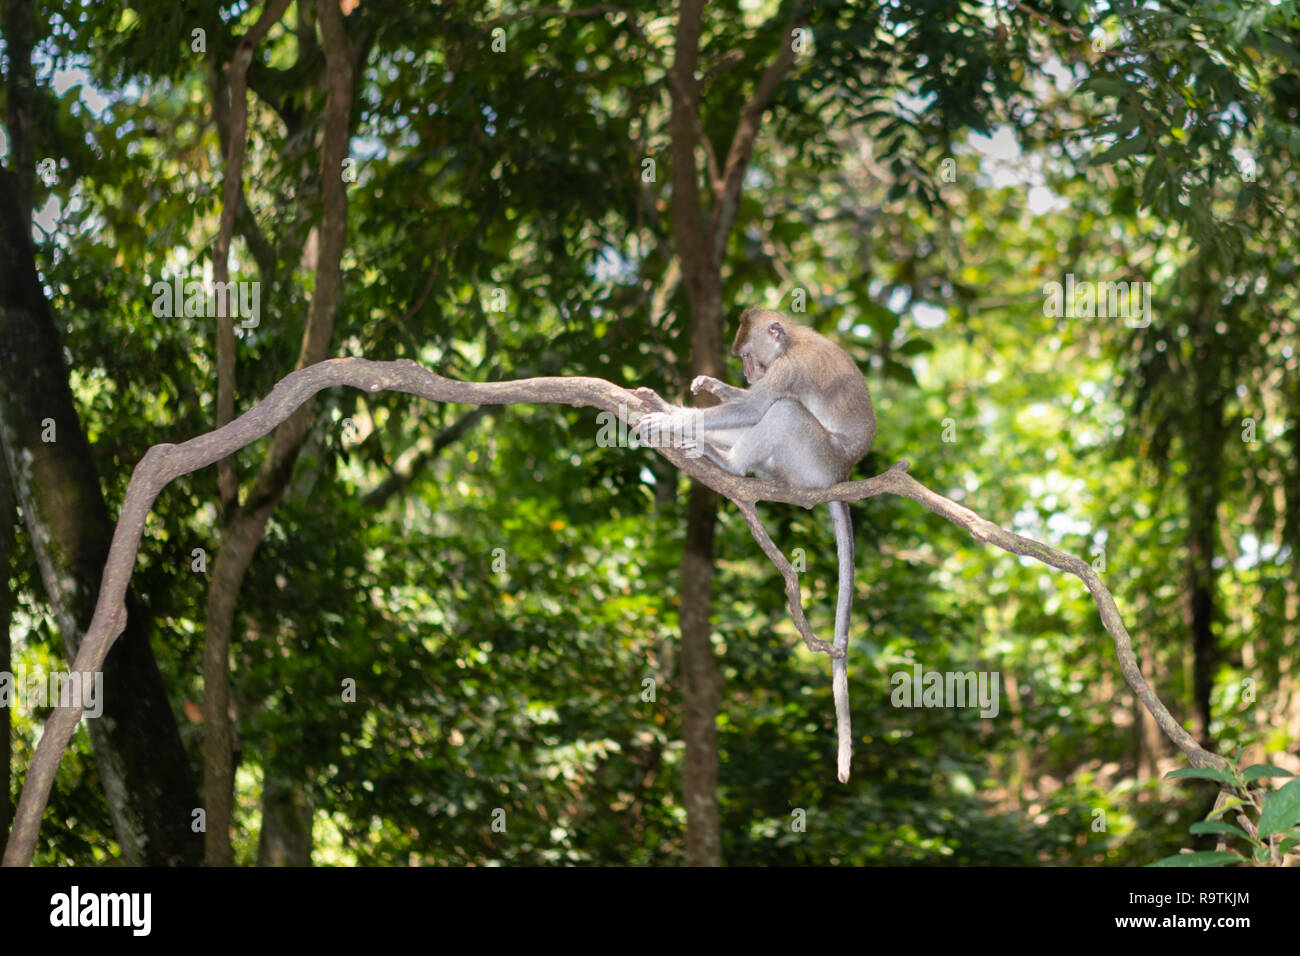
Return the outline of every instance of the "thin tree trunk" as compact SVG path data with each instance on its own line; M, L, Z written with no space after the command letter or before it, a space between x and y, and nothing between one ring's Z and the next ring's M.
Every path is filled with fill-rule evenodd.
M1137 773L1138 779L1142 781L1158 778L1160 774L1160 761L1164 753L1164 738L1156 721L1139 699L1133 697L1135 738L1138 750ZM1162 668L1155 653L1147 644L1139 652L1143 673L1149 674L1154 684L1159 685Z
M1212 695L1215 672L1221 659L1214 623L1217 597L1214 564L1218 534L1218 513L1225 432L1223 400L1215 379L1217 358L1212 347L1204 345L1197 347L1194 359L1197 380L1206 383L1197 393L1193 433L1188 436L1188 473L1185 482L1188 512L1187 553L1184 592L1184 611L1190 645L1194 733L1203 748L1211 750Z
M207 812L205 859L209 865L231 865L234 857L230 839L234 797L233 728L230 715L229 656L240 587L270 518L292 476L295 462L314 416L314 404L308 401L278 428L247 497L223 532L221 547L215 561L205 621L204 675L205 689L204 799ZM342 278L341 261L346 242L347 195L341 172L348 149L355 72L354 57L337 3L320 0L317 9L325 59L326 102L324 111L320 177L323 213L317 242L315 282L297 368L321 362L329 355Z
M1188 558L1185 583L1186 621L1190 640L1193 666L1194 733L1203 747L1210 749L1212 712L1211 701L1215 668L1218 664L1219 654L1213 626L1215 607L1214 575L1213 568L1215 528L1212 509L1208 516L1192 512L1193 526L1188 535Z
M723 344L722 270L729 236L739 210L744 177L768 102L793 63L793 45L782 43L755 81L753 93L739 114L724 165L720 165L700 122L698 70L704 0L680 0L674 44L674 60L667 77L671 96L672 211L674 240L691 314L691 374L724 377ZM687 533L681 568L680 612L685 703L686 758L683 799L687 812L686 864L721 866L721 845L716 792L718 768L716 722L722 694L722 680L711 642L713 551L717 498L710 490L693 481L687 511ZM713 203L709 216L704 215L696 151L705 153ZM699 400L702 405L716 404L716 398L706 395Z
M719 866L722 862L717 798L718 758L716 722L721 703L723 681L711 640L712 587L717 496L705 486L692 482L689 498L687 532L681 565L680 618L682 641L681 664L684 685L685 731L684 799L687 818L685 863L690 866Z
M31 54L34 42L34 30L31 0L4 0L3 31L8 69L5 77L7 97L5 119L9 151L7 164L16 181L16 193L19 209L30 236L36 168L32 132L32 105L35 83Z
M280 775L277 759L273 756L263 762L262 820L259 843L258 866L311 866L313 810L301 781Z

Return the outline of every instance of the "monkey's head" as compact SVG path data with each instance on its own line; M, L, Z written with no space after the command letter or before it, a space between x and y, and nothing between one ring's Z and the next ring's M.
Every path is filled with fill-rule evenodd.
M751 308L742 314L731 353L741 359L746 380L751 384L756 383L766 375L772 363L784 353L789 346L788 319L779 312L758 308Z

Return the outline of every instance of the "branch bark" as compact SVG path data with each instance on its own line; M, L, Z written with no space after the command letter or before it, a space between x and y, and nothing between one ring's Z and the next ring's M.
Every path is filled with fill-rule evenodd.
M323 389L344 384L372 393L389 389L436 401L476 405L542 403L601 408L631 425L652 406L642 396L602 379L589 377L546 377L491 383L470 383L444 378L409 360L387 362L348 358L328 360L290 374L264 399L227 426L177 445L163 443L150 449L133 472L109 554L93 619L71 669L92 680L127 621L124 599L148 514L158 495L172 480L211 464L266 435ZM1123 673L1130 687L1193 766L1227 768L1228 760L1206 750L1173 718L1139 671L1130 638L1112 596L1090 564L1081 559L1003 529L961 505L929 489L907 474L907 462L899 462L880 475L822 490L805 490L727 474L703 458L687 458L676 448L656 448L658 452L691 477L737 504L764 550L783 572L792 615L803 616L797 583L790 587L792 571L759 523L753 504L762 499L810 507L833 500L854 501L888 493L908 498L970 532L976 540L1035 559L1079 577L1092 593L1103 623L1113 637ZM34 852L41 817L60 758L83 712L80 704L53 709L28 771L3 865L26 865Z
M256 48L274 24L282 20L291 0L272 0L263 11L257 22L240 41L227 71L229 87L229 104L222 102L224 94L217 82L214 99L214 111L220 128L226 118L229 131L223 175L223 199L218 232L213 248L213 277L219 288L226 288L229 282L229 252L237 218L243 204L242 173L246 153L247 131L247 74ZM233 419L235 403L235 367L237 347L234 326L233 302L228 294L217 320L218 331L217 354L217 426L221 427ZM218 464L218 487L222 514L231 515L239 503L234 459L230 458Z

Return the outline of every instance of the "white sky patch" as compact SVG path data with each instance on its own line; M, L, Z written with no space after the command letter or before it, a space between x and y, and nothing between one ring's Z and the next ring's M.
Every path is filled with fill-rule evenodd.
M934 329L946 323L948 316L947 310L923 303L915 303L911 311L916 327L923 329Z
M62 217L62 205L58 196L51 195L39 210L33 211L33 223L40 228L43 234L48 235L55 232Z
M1235 565L1238 569L1246 570L1256 568L1265 563L1283 563L1289 555L1289 549L1279 550L1276 544L1269 542L1261 542L1252 532L1246 532L1238 538L1240 555Z
M54 74L52 85L56 94L60 96L73 85L81 85L79 100L97 117L101 116L109 104L108 98L92 85L91 77L86 70L78 68L59 70Z
M1253 177L1257 171L1256 159L1253 151L1247 148L1240 146L1231 148L1231 154L1236 162L1238 168L1243 175L1248 175Z
M1036 155L1026 156L1020 148L1012 128L1004 125L996 129L991 137L971 132L966 143L980 155L980 173L986 183L994 188L1027 188L1026 201L1029 211L1035 215L1066 209L1070 204L1046 186L1046 178L1043 172L1043 157Z
M1074 89L1081 82L1081 78L1064 65L1058 57L1053 57L1042 64L1041 68L1045 74L1051 78L1059 92L1066 92Z
M634 280L637 269L637 262L633 259L624 257L618 250L608 246L603 248L600 254L591 270L591 274L600 282L629 282Z
M1058 511L1047 518L1047 528L1059 542L1068 536L1089 536L1092 532L1092 527L1090 523Z

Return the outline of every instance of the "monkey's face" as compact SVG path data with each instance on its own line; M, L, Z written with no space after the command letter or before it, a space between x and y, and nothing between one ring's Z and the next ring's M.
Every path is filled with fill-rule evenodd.
M751 309L742 315L731 353L741 359L745 378L751 384L755 384L765 376L772 363L784 352L788 342L788 336L781 322L783 317L778 313L762 309Z

